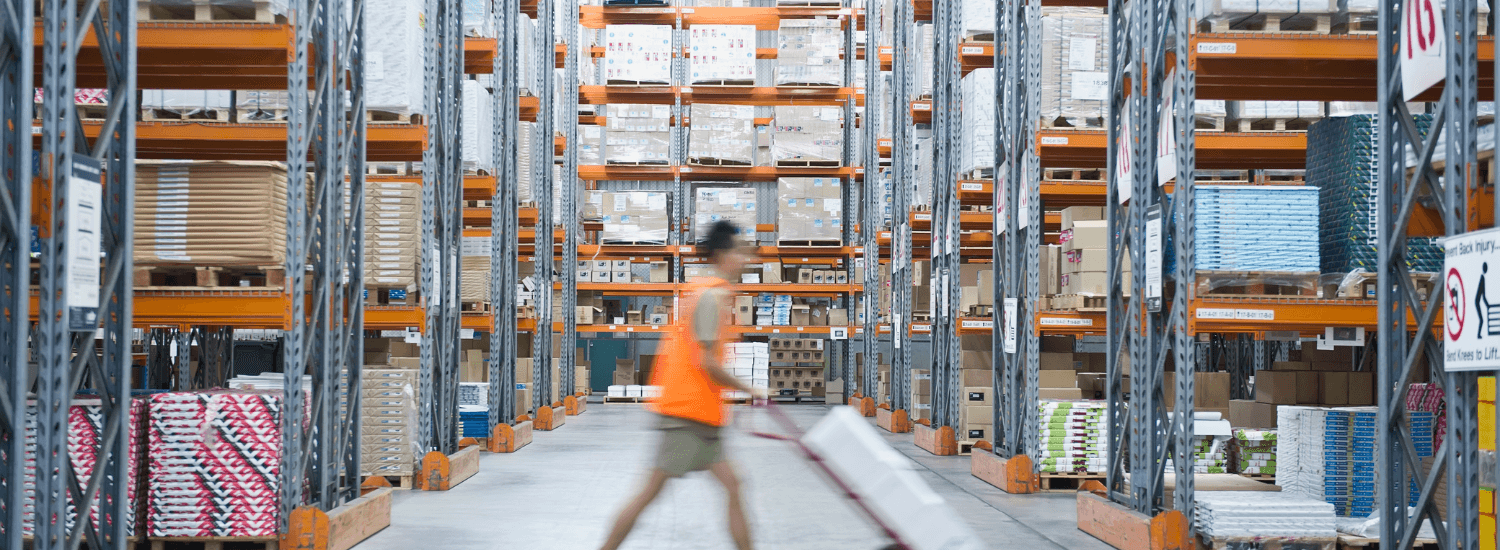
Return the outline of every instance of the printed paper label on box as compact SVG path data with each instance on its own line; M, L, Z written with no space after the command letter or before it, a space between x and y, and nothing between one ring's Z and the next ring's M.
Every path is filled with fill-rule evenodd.
M1097 44L1097 39L1091 38L1071 38L1069 46L1069 69L1079 71L1094 71L1096 58Z
M1081 100L1097 100L1102 101L1108 99L1109 86L1108 73L1104 72L1093 72L1082 71L1072 73L1071 98Z

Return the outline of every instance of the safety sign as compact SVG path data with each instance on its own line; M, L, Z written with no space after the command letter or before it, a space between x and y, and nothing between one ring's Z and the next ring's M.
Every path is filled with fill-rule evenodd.
M1492 229L1450 237L1444 240L1445 251L1443 309L1444 367L1446 371L1483 371L1500 369L1500 281L1495 280L1500 276L1500 229Z

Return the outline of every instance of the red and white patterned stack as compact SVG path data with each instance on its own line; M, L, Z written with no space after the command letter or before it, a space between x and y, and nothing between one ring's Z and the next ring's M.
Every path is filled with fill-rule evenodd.
M1440 449L1446 433L1447 420L1446 415L1446 407L1444 390L1436 384L1430 383L1412 383L1409 388L1407 396L1407 410L1434 413L1435 419L1432 430L1433 436L1433 450Z
M106 428L100 400L77 400L70 409L69 420L69 443L71 463L81 488L86 486L97 465L100 440L104 435ZM126 536L136 536L141 533L140 523L142 519L140 494L142 465L141 461L145 440L146 398L131 399L129 423L123 427L129 433L127 496L129 504L123 520L126 524ZM100 510L96 502L89 513L94 526L99 526ZM77 517L76 507L70 503L70 520Z
M279 506L279 464L282 452L280 423L281 393L229 391L170 393L153 396L150 407L148 529L151 537L274 537L277 533Z

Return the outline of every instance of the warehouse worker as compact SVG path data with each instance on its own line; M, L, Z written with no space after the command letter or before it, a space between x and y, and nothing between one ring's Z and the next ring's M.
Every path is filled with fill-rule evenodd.
M737 226L727 221L719 221L710 228L705 244L715 275L688 283L681 305L684 316L669 330L652 376L652 385L660 386L660 396L653 400L651 409L658 414L662 439L653 469L645 485L620 513L602 549L616 550L628 535L642 512L657 496L667 481L691 471L709 470L726 489L730 531L738 550L750 550L752 546L737 476L724 454L721 432L728 419L721 392L730 389L748 393L759 400L767 397L767 389L751 387L725 370L722 364L724 345L729 336L726 327L731 314L729 278L737 276L746 260L736 241Z

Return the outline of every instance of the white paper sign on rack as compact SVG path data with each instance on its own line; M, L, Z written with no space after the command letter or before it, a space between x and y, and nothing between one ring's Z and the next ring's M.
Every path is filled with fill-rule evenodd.
M1405 101L1411 101L1418 95L1445 79L1447 64L1445 56L1444 14L1440 4L1429 0L1405 0L1402 10L1399 57Z

